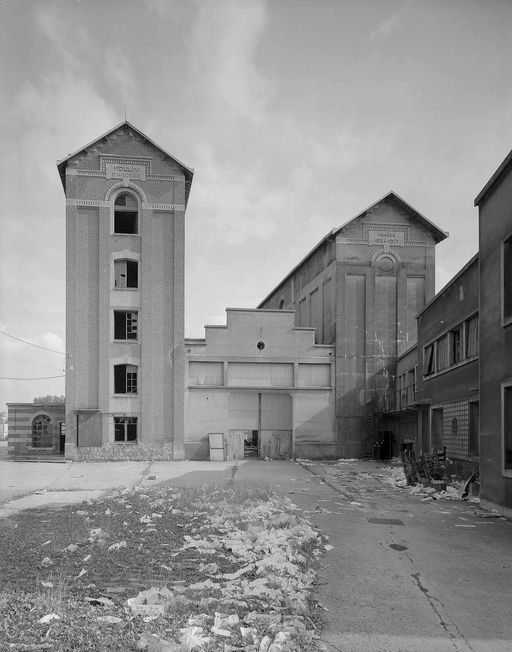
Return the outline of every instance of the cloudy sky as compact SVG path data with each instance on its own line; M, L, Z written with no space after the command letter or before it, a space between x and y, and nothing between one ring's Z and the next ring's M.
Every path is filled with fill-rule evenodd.
M392 189L451 236L437 248L437 285L439 289L477 251L477 213L472 201L512 146L512 3L508 0L29 0L4 0L0 2L0 163L1 229L0 252L0 377L5 378L39 378L63 375L65 323L65 245L64 196L55 163L122 121L126 113L130 122L195 171L187 217L186 284L186 334L201 338L204 323L225 323L225 307L254 307L331 228L339 226ZM42 380L0 380L0 411L8 401L32 401L34 396L64 393L64 378Z

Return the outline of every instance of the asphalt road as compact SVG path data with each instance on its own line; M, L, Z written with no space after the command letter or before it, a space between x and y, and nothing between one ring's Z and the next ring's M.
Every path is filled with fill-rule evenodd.
M339 465L310 464L304 468L296 464L273 462L250 462L239 467L235 476L237 482L268 483L290 497L326 533L333 548L323 556L320 574L319 600L326 609L329 625L323 636L327 650L381 652L511 652L512 645L512 523L500 518L484 518L478 505L472 502L440 500L424 502L404 489L396 489L389 482L389 467L381 463L356 461Z

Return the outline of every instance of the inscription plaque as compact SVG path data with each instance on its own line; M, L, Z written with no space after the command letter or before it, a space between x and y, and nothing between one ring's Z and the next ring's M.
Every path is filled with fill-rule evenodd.
M106 179L132 179L146 181L146 166L128 163L111 163L107 162L105 165Z
M389 231L385 230L381 231L372 229L368 231L369 244L374 245L390 245L399 246L403 247L405 242L405 235L403 231Z

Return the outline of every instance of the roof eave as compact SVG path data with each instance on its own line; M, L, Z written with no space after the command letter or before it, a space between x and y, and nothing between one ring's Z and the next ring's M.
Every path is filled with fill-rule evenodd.
M64 191L66 190L65 175L68 162L70 159L82 153L95 144L108 136L120 128L126 125L157 149L179 165L183 169L185 178L185 203L187 204L194 173L194 169L187 166L174 156L170 154L150 138L131 123L126 120L120 123L84 146L72 153L62 160L57 161L57 165Z
M494 173L474 200L474 206L478 206L498 179L508 166L512 159L512 149Z

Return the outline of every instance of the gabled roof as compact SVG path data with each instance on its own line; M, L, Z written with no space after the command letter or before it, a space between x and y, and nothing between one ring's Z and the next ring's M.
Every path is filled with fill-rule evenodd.
M504 160L477 196L474 201L474 206L478 206L482 200L508 166L512 160L512 149Z
M289 279L306 261L309 258L328 240L335 237L345 228L356 219L360 218L368 211L388 198L392 197L404 206L408 211L413 213L415 218L432 233L436 244L448 237L448 232L442 230L420 213L397 194L393 191L390 191L358 214L350 219L341 226L333 229L323 237L313 249L300 261L258 305L258 309L263 304L275 293L277 289Z
M434 240L436 244L447 238L449 234L448 232L442 230L408 203L395 192L391 190L385 195L366 208L341 226L333 231L333 234L336 235L343 229L347 227L350 223L361 217L370 210L380 203L390 198L394 199L410 212L414 214L415 219L432 233Z
M58 168L64 190L66 189L65 180L65 175L67 166L70 160L76 156L87 151L91 147L116 131L126 126L128 127L163 154L181 167L185 177L185 203L187 203L193 176L194 170L185 165L174 156L167 152L142 132L129 122L125 120L108 131L74 152L56 163Z

